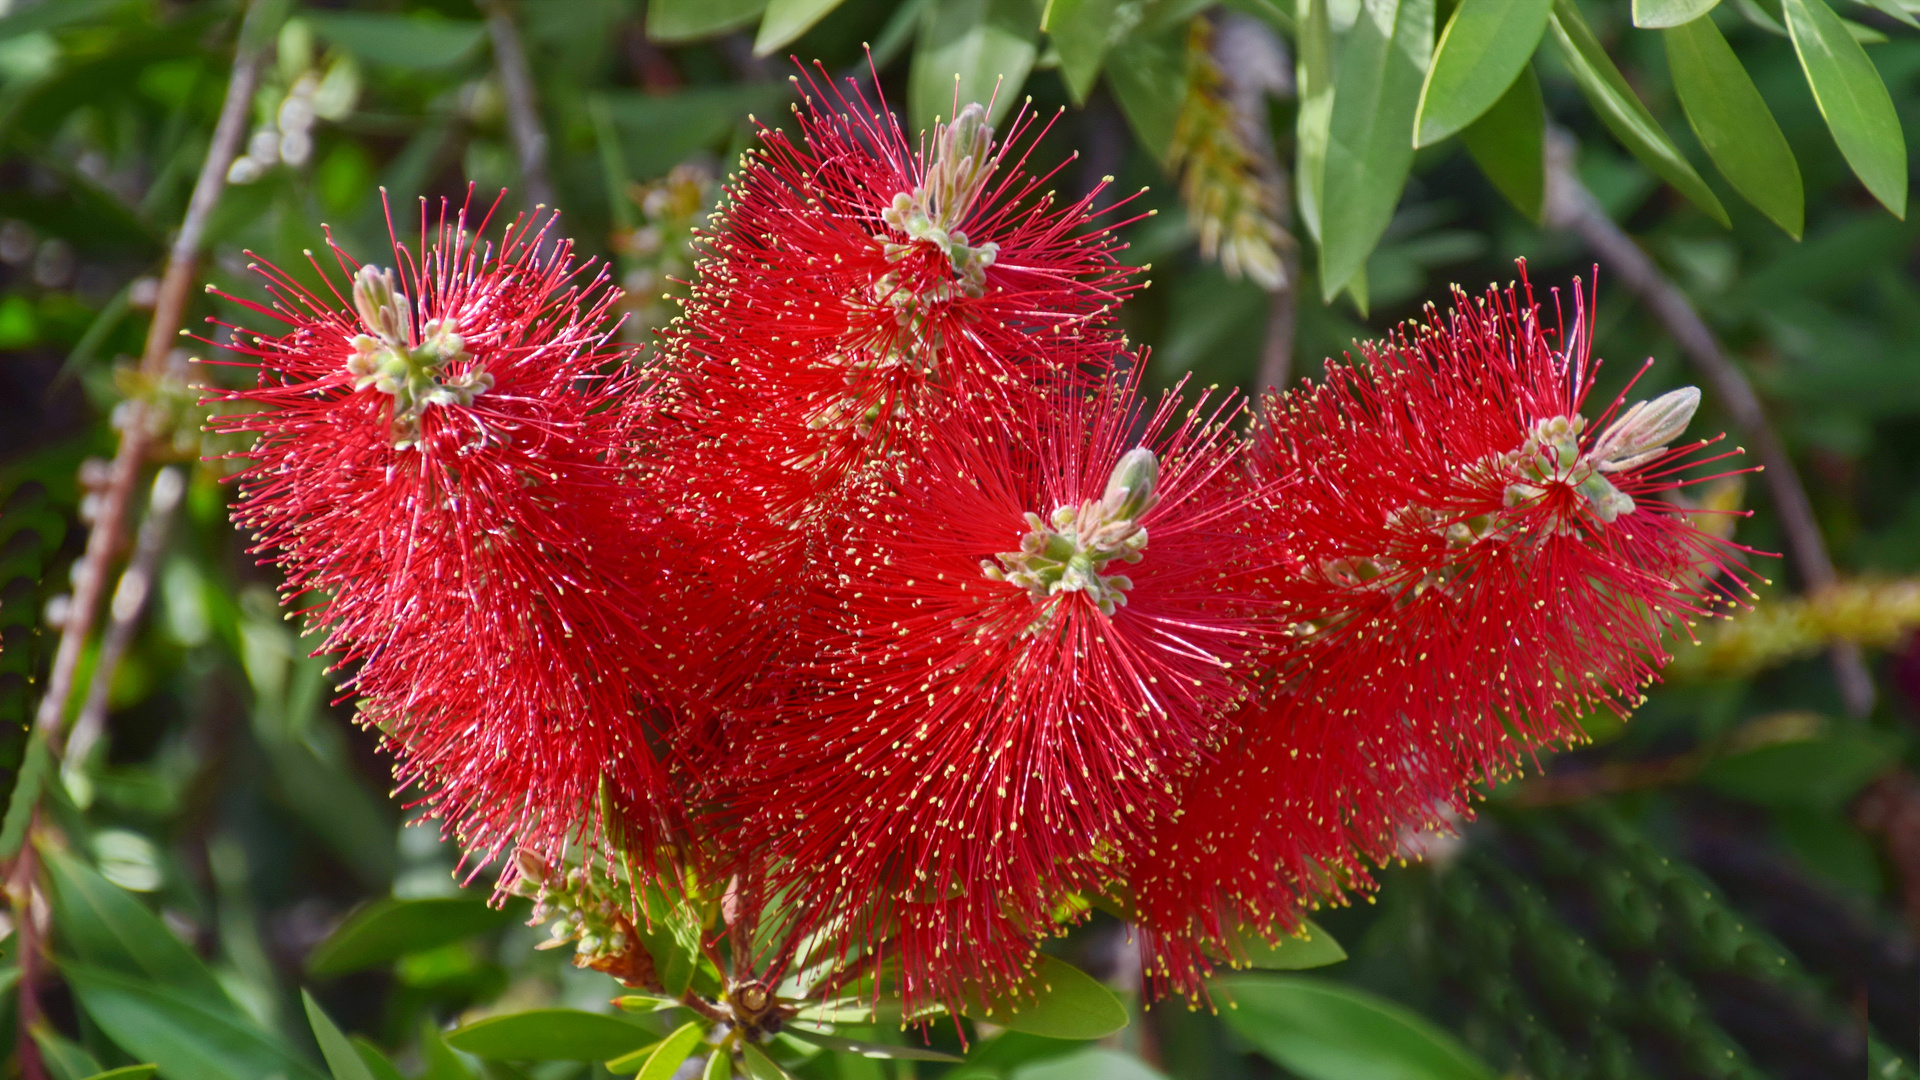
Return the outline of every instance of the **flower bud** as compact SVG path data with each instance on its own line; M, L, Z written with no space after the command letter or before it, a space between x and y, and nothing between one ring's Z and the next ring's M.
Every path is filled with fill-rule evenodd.
M1608 429L1600 435L1589 455L1603 472L1621 472L1645 463L1665 452L1669 443L1684 431L1698 407L1701 395L1696 387L1682 387L1650 401L1638 402L1622 413Z
M355 307L365 326L376 336L389 345L404 347L411 335L411 321L407 298L397 288L393 272L369 264L361 267L355 276L352 291Z
M1121 457L1110 476L1104 495L1114 519L1131 521L1137 519L1159 501L1155 489L1158 478L1158 462L1153 452L1144 447L1137 447Z

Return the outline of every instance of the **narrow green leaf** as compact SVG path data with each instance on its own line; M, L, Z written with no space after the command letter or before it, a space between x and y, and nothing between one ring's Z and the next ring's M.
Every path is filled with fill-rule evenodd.
M1896 0L1859 0L1863 3L1903 23L1912 28L1920 29L1920 19L1917 19Z
M1137 1057L1102 1047L1096 1047L1061 1056L1052 1057L1022 1065L1012 1071L1010 1080L1166 1080L1163 1074L1150 1067Z
M422 1021L420 1043L426 1068L425 1073L417 1080L476 1080L474 1074L453 1050L448 1047L440 1030L430 1021Z
M0 19L0 42L33 32L56 30L68 25L105 20L115 7L131 6L128 0L63 0L59 3L43 3L15 10Z
M1327 183L1321 193L1319 265L1323 298L1330 301L1362 268L1390 221L1405 184L1413 152L1410 134L1433 38L1433 0L1362 0L1359 15L1342 46L1329 122L1324 178L1340 177L1340 183Z
M351 1043L308 991L303 988L301 994L306 1014L325 1061L335 1080L376 1080Z
M925 18L909 76L909 118L916 131L930 131L936 117L952 118L958 105L992 102L990 121L997 123L1018 97L1037 54L1037 23L1030 0L936 0Z
M85 1080L148 1080L157 1073L157 1066L153 1064L137 1064L119 1067L94 1074Z
M156 1063L160 1072L170 1077L191 1077L195 1080L253 1080L278 1074L290 1080L326 1080L325 1076L306 1064L294 1050L264 1032L233 1009L214 1004L199 996L141 978L65 961L58 967L82 1008L107 1036L131 1055Z
M1694 132L1722 174L1739 193L1796 240L1801 236L1804 217L1804 195L1796 160L1767 105L1712 18L1704 17L1662 31L1675 89Z
M417 70L436 70L455 66L475 55L486 32L484 24L475 20L422 19L404 15L368 12L329 11L303 7L301 17L310 23L319 36L365 62Z
M1296 84L1300 102L1296 122L1296 182L1301 219L1310 237L1317 243L1322 239L1320 201L1334 93L1332 62L1332 40L1328 0L1298 0L1300 30L1296 68Z
M52 1074L52 1080L79 1080L102 1072L100 1064L85 1048L63 1037L45 1024L34 1026L30 1033L32 1040L39 1051L46 1070Z
M1777 10L1771 13L1754 0L1734 0L1736 10L1752 25L1767 32L1784 38L1789 36L1785 27L1775 16Z
M1072 965L1051 956L1044 956L1032 976L1018 989L980 1005L969 1003L966 1013L1012 1030L1058 1039L1083 1040L1102 1038L1127 1026L1128 1011L1110 989Z
M45 857L50 883L54 927L66 951L88 966L147 981L180 992L213 1008L237 1012L227 995L205 964L138 900L68 854L49 851Z
M650 41L662 43L681 43L719 35L745 26L753 22L768 7L768 0L650 0L646 8L646 35Z
M758 29L754 46L755 56L766 56L798 39L829 13L839 6L844 0L769 0Z
M604 1063L608 1071L616 1073L632 1073L639 1069L661 1044L661 1040L656 1040Z
M1599 43L1572 0L1556 0L1550 25L1563 57L1585 97L1612 134L1647 167L1724 225L1731 223L1721 203L1656 122Z
M616 1058L656 1039L655 1033L620 1017L563 1008L546 1008L490 1017L463 1026L447 1034L445 1041L453 1048L487 1059L544 1060L604 1060Z
M1701 770L1700 782L1727 795L1768 806L1803 807L1834 812L1899 758L1900 742L1881 733L1862 731L1832 734L1823 738L1771 744L1717 759Z
M702 1071L702 1080L732 1080L733 1074L730 1055L724 1051L716 1050L709 1054L706 1064Z
M743 1044L742 1049L742 1062L751 1080L792 1080L788 1073L757 1047L750 1044Z
M1279 945L1271 944L1257 934L1243 931L1231 945L1225 960L1235 967L1268 970L1303 970L1335 964L1347 960L1347 954L1331 934L1311 921L1305 921L1300 936L1283 937Z
M1868 190L1897 217L1905 217L1908 178L1905 143L1893 102L1875 66L1841 20L1822 0L1782 0L1785 19L1793 43L1816 100L1839 149Z
M1232 1003L1221 1016L1260 1053L1306 1080L1494 1080L1494 1073L1447 1034L1404 1007L1353 988L1298 977L1238 976L1214 981Z
M924 1047L898 1046L847 1039L790 1025L783 1028L783 1032L796 1038L841 1053L855 1054L871 1058L920 1060L958 1062L965 1058Z
M408 954L425 951L501 927L513 919L508 912L490 907L483 899L469 897L436 897L409 899L381 898L356 910L308 955L307 970L314 975L338 975L386 963Z
M49 769L50 757L43 734L37 727L31 734L9 798L4 823L0 825L0 859L10 860L18 854L23 845Z
M356 1035L348 1038L363 1064L373 1076L373 1080L407 1080L384 1054L368 1039Z
M1105 69L1108 83L1139 144L1162 163L1167 157L1186 91L1186 34L1181 30L1152 35L1134 34L1115 48Z
M1074 103L1083 104L1097 79L1111 43L1111 34L1118 0L1049 0L1043 14L1041 29L1048 34L1060 57L1060 70Z
M705 1031L705 1025L700 1021L691 1021L678 1028L661 1041L636 1074L636 1080L670 1080L699 1044Z
M1468 126L1506 94L1533 54L1544 32L1553 0L1462 0L1442 32L1420 93L1414 129L1415 147L1432 145Z
M1720 0L1632 0L1632 20L1635 26L1642 28L1662 28L1678 26L1695 20L1712 10Z
M1544 141L1545 110L1537 76L1531 66L1524 69L1500 100L1462 133L1464 144L1475 163L1500 192L1529 220L1541 223L1544 209L1545 175Z

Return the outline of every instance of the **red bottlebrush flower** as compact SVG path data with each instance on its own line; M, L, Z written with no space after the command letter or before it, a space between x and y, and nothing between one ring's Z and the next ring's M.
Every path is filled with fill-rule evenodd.
M1109 228L1091 228L1093 195L1062 205L1043 187L1053 175L1027 176L1008 148L1032 130L1028 113L1015 119L1012 139L997 142L980 105L967 105L915 153L895 120L864 99L830 91L831 102L794 109L802 140L763 127L761 148L746 155L708 234L691 297L665 343L681 371L676 408L698 439L684 450L687 478L713 488L702 513L775 523L782 532L807 513L831 512L827 494L878 448L910 452L910 431L924 403L943 395L1006 399L1034 380L1109 361L1121 344L1113 316L1134 271L1118 262Z
M228 298L287 327L276 337L236 329L233 351L255 358L257 385L215 396L249 408L218 418L220 430L253 434L234 516L285 575L284 593L354 673L347 682L397 755L396 777L422 785L431 814L445 819L469 851L488 858L517 843L556 859L568 844L593 840L614 812L643 862L674 820L663 772L648 747L640 691L647 665L646 638L637 628L647 513L620 457L649 404L623 349L609 344L605 316L617 297L601 275L582 280L566 242L546 244L546 227L515 220L495 247L472 240L466 208L442 215L429 240L424 204L419 250L393 242L394 270L361 265L334 248L352 297L316 295L276 268L264 267L273 305Z
M927 414L917 456L861 503L823 557L819 582L783 629L803 645L774 677L779 691L739 716L727 752L735 765L722 801L737 812L741 848L764 860L771 881L818 924L844 927L843 947L898 958L900 987L910 1002L955 1001L971 987L1004 985L1023 974L1067 894L1105 888L1148 825L1172 812L1176 782L1218 742L1221 718L1246 692L1244 679L1278 627L1265 602L1241 589L1249 503L1258 493L1234 469L1239 442L1225 428L1226 408L1177 418L1177 399L1165 397L1147 418L1130 379L1101 392L1035 393L1015 419L958 408Z
M1478 302L1460 294L1453 312L1363 349L1364 364L1329 363L1322 384L1274 400L1253 454L1256 475L1285 485L1283 495L1264 504L1255 527L1295 569L1286 593L1303 647L1262 700L1243 711L1230 747L1184 786L1179 819L1163 819L1129 873L1149 937L1149 974L1188 992L1238 931L1291 925L1300 906L1367 879L1364 861L1391 858L1401 828L1434 825L1448 808L1464 811L1469 786L1504 778L1531 749L1580 739L1578 716L1598 707L1626 712L1665 659L1661 633L1731 591L1726 584L1702 586L1700 568L1731 569L1726 550L1666 498L1702 441L1672 450L1700 398L1690 387L1622 411L1618 399L1590 426L1582 417L1594 370L1586 355L1591 333L1577 289L1574 326L1555 352L1529 292L1492 291Z

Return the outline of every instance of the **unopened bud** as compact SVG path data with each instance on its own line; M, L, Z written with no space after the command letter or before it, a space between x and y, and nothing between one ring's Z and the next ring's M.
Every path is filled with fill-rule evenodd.
M411 335L411 321L407 298L397 288L393 272L369 264L361 267L355 275L352 292L356 308L366 328L386 343L393 346L405 346Z
M1155 491L1158 477L1157 457L1145 447L1136 447L1121 458L1110 475L1104 494L1104 500L1111 509L1113 519L1130 521L1138 518L1159 501Z
M1700 403L1701 393L1696 387L1683 387L1649 401L1638 402L1622 413L1596 441L1590 455L1604 473L1625 471L1650 461L1666 451L1668 445L1686 429Z

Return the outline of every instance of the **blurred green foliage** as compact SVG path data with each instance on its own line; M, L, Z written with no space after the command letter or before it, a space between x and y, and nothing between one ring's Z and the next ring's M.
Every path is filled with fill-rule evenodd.
M1775 558L1752 557L1774 585L1753 614L1706 626L1630 724L1589 717L1592 741L1499 791L1459 838L1407 838L1426 863L1384 871L1380 902L1320 914L1350 959L1308 975L1237 974L1216 984L1218 1013L1170 1004L1142 1012L1123 924L1102 915L1068 943L1067 958L1121 991L1135 1022L1099 1046L993 1025L934 1024L927 1044L964 1063L880 1059L787 1038L769 1045L781 1066L806 1079L975 1078L1753 1077L1909 1076L1920 1002L1912 890L1920 887L1920 823L1899 813L1914 756L1920 673L1911 574L1920 573L1920 303L1914 226L1903 221L1920 47L1901 1L1434 3L1429 0L904 0L525 0L508 6L529 56L562 230L630 287L627 334L645 341L690 267L686 243L758 120L781 124L793 94L785 52L862 80L917 125L970 96L1062 115L1030 151L1062 188L1140 190L1122 232L1155 282L1124 314L1157 379L1253 386L1277 325L1301 371L1414 313L1448 284L1506 280L1522 255L1536 284L1559 285L1592 263L1573 236L1541 225L1546 118L1578 140L1577 174L1702 312L1760 393L1802 473L1848 587L1796 601ZM486 907L487 875L408 817L383 763L224 516L223 454L180 393L123 374L142 346L162 257L206 152L232 59L241 8L231 0L17 0L0 15L0 762L12 798L0 850L32 840L45 859L40 902L12 883L12 920L47 919L53 938L33 1040L48 1075L201 1078L585 1078L616 1057L661 1074L682 1014L615 1010L616 982L543 949L524 900ZM378 251L391 216L405 236L419 199L490 202L523 179L484 9L467 0L282 3L241 153L211 223L200 277L237 296L259 295L247 262L264 258L310 280L304 250ZM50 767L27 731L100 474L126 394L173 395L174 458L196 463L137 638L109 684L106 736L82 759ZM1651 354L1642 396L1696 380L1661 327L1601 273L1597 324L1605 395ZM1837 638L1868 645L1881 683L1874 715L1846 719L1818 650ZM0 953L0 1049L17 1049L17 936ZM1760 552L1783 542L1758 484L1736 538ZM914 1050L923 1042L887 1026L846 1026L839 1035ZM256 314L197 297L197 318L257 324Z

